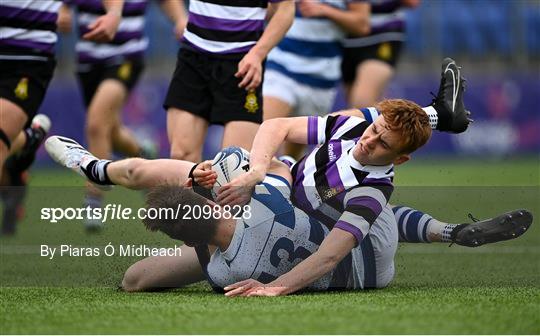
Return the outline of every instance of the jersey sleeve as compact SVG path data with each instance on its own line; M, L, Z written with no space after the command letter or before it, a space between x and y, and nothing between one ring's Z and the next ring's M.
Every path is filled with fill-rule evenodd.
M380 115L379 111L375 108L373 107L369 107L367 108L363 108L359 109L363 114L365 119L369 124L373 123L376 118Z
M342 134L364 121L362 118L339 115L328 115L323 117L312 116L308 117L308 144L313 145L322 144L337 135Z
M366 235L370 228L382 211L388 202L394 187L390 183L386 185L365 186L354 188L347 192L344 199L344 211L334 227L351 233L356 239L358 245Z

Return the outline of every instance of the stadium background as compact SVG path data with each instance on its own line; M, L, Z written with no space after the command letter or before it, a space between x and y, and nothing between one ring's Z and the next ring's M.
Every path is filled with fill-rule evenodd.
M108 244L145 244L149 246L171 246L176 243L163 235L148 233L139 222L110 221L101 234L87 235L80 221L49 223L39 220L39 209L45 207L81 207L84 181L73 173L54 165L41 148L32 173L26 206L26 217L19 223L17 237L0 237L0 333L43 334L154 334L158 333L179 334L256 334L260 333L283 334L346 334L350 333L401 334L540 334L540 226L537 220L525 235L516 240L473 249L443 244L400 244L396 259L396 278L389 288L382 291L318 293L295 295L277 299L261 298L232 300L212 293L207 285L201 284L172 292L128 294L115 290L128 266L140 258L135 257L47 259L39 256L39 245L104 246ZM394 200L428 212L438 218L456 222L466 221L468 211L481 218L512 209L527 208L539 219L540 213L540 97L540 2L519 0L424 0L420 7L409 13L406 50L385 97L404 97L427 105L431 100L429 92L438 88L440 62L444 56L452 56L463 66L468 82L465 102L476 120L467 132L460 135L437 133L416 158L398 169ZM178 45L172 37L172 28L153 3L149 11L147 30L150 40L145 75L125 108L124 119L142 137L159 139L162 157L168 157L164 112L161 105L174 65ZM53 122L51 133L70 136L83 142L84 109L74 74L73 36L62 38L58 50L59 67L40 112L48 114ZM142 207L143 194L116 187L106 198L106 203ZM215 152L221 129L215 127L205 150L207 157ZM341 95L336 102L336 109L344 105Z

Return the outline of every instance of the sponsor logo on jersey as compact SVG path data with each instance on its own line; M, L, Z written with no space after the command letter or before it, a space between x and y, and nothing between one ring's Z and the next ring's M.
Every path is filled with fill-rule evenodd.
M323 200L327 200L335 196L340 193L344 190L344 188L338 187L333 187L335 188L330 188L324 191L323 196Z
M331 142L328 146L328 150L329 160L332 161L336 161L337 159L337 158L334 152L334 144L332 143Z

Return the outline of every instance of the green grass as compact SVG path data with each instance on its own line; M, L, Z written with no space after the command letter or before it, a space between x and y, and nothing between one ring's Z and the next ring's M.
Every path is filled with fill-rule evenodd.
M85 235L79 222L47 223L39 219L39 209L45 206L80 206L82 182L75 175L48 170L35 171L27 206L27 217L20 225L17 238L0 238L0 333L31 334L126 334L152 334L157 333L180 334L202 333L243 334L263 333L280 334L357 334L361 333L392 334L540 334L540 228L536 222L523 237L516 240L473 249L442 244L401 244L396 257L396 278L388 289L373 291L313 293L276 298L241 298L231 299L212 293L207 285L203 283L169 292L128 294L115 290L125 270L137 257L62 257L49 260L39 256L39 244L85 246L104 246L110 242L114 245L125 243L154 246L175 244L163 235L149 233L136 221L112 221L101 235ZM537 159L521 159L489 164L473 161L420 161L399 167L396 193L392 203L410 205L426 211L445 221L464 222L470 211L477 217L486 217L509 209L528 208L536 217L540 216L540 185ZM107 202L137 207L142 205L142 194L117 188L107 196ZM59 188L55 185L69 185L71 188Z

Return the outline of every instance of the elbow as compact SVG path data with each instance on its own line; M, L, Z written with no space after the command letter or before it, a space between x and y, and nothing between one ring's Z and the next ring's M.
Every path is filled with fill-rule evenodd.
M272 131L276 131L282 128L285 122L286 123L287 122L287 118L274 118L272 119L268 119L263 122L260 127L261 128L267 129Z

